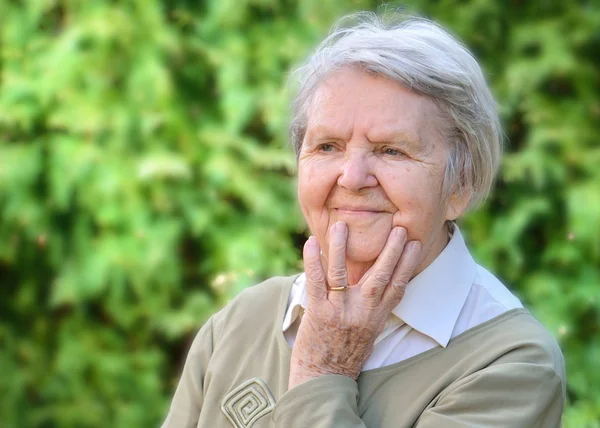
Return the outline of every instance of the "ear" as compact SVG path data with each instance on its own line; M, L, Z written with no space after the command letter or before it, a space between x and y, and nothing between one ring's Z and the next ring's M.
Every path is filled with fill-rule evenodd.
M447 203L446 212L446 219L451 221L455 220L463 214L466 210L471 200L472 194L472 190L469 188L465 189L462 189L462 191L452 193L448 199Z

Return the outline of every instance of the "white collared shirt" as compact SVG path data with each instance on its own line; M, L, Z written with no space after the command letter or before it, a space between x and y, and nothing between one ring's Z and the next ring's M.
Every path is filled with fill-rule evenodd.
M453 234L448 244L436 259L425 269L409 282L403 299L393 310L382 333L377 337L373 351L363 367L363 371L396 363L438 346L446 347L450 339L511 309L523 307L521 303L501 282L485 269L474 262L459 230L455 225ZM288 343L293 346L302 315L307 305L306 278L302 273L293 284L283 324L283 330Z

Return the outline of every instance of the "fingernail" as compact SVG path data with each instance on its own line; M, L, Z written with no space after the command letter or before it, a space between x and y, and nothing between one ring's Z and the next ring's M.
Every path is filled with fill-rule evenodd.
M420 241L412 241L408 244L411 251L420 251L421 245Z
M332 234L340 234L345 233L346 227L345 223L342 221L338 221L332 225L331 229L330 229Z
M406 231L404 227L398 226L396 227L395 227L393 231L395 237L401 237L406 234Z
M310 236L306 242L305 245L306 247L313 248L316 246L316 242L317 242L315 237L314 236Z

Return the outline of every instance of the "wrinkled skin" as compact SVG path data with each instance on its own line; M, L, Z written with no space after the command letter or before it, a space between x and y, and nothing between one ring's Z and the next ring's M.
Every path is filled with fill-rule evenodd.
M304 248L304 261L307 278L308 307L302 319L292 353L289 387L325 374L340 374L356 379L369 355L392 310L401 301L407 282L436 258L449 241L445 222L461 215L469 201L469 193L443 195L443 183L448 153L443 137L445 125L434 102L387 79L352 68L344 68L333 73L317 89L308 110L308 126L298 159L298 200L304 216L313 235ZM337 285L351 285L347 291L327 291Z
M389 313L402 299L406 286L419 260L421 244L417 241L407 242L406 229L398 227L393 229L381 254L374 266L363 277L359 283L345 291L329 291L327 286L334 287L349 285L345 265L348 229L342 221L332 225L327 272L322 267L319 245L313 236L308 240L304 249L304 258L307 281L308 307L301 324L293 350L289 386L291 388L309 379L327 374L341 374L356 380L364 363L372 351L375 338L382 330Z

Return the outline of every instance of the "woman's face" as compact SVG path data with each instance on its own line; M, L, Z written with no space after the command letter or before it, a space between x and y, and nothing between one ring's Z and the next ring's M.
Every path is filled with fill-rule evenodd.
M309 227L327 255L330 227L336 222L342 220L348 225L347 259L349 263L373 263L382 249L393 226L402 226L407 229L409 240L420 240L422 245L422 261L418 271L430 264L446 245L447 239L444 221L459 217L468 201L452 196L444 201L442 197L442 186L447 154L441 135L442 124L435 103L387 79L354 69L346 68L335 72L317 88L308 112L308 128L299 154L298 196L300 205Z

